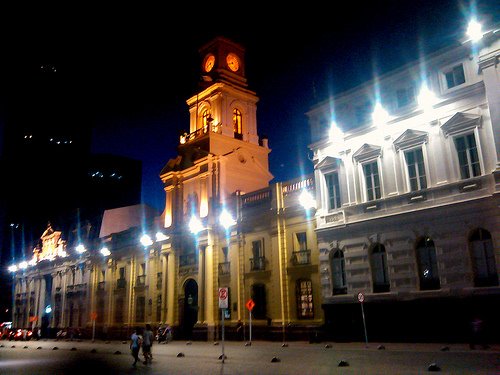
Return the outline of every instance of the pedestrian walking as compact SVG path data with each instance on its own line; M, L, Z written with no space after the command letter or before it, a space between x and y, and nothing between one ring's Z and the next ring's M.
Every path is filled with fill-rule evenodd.
M152 360L152 346L154 338L154 335L150 324L146 324L146 327L143 333L142 351L144 358L144 362L142 363L146 365L149 360L150 364Z
M135 367L137 362L139 361L139 352L142 342L140 334L139 336L136 329L134 329L131 338L130 346L131 352L132 357L133 355L134 361L132 365Z

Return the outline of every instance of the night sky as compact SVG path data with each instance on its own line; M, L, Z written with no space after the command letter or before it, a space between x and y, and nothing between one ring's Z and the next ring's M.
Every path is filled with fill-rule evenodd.
M76 117L93 129L93 152L113 153L143 161L143 201L161 210L164 204L164 193L158 173L169 159L175 156L181 130L189 130L187 99L195 93L200 76L198 48L218 35L232 39L246 48L246 69L249 86L259 96L257 115L259 134L269 138L271 172L277 181L284 181L313 171L308 146L310 138L305 112L329 94L344 90L417 58L419 54L434 50L462 38L471 9L476 9L481 21L498 22L499 1L478 1L474 3L442 0L426 1L400 1L331 2L329 10L321 9L325 2L300 2L295 6L287 2L285 8L270 9L258 3L249 3L250 9L221 8L232 4L204 2L202 8L173 9L135 4L129 8L122 6L115 8L51 9L47 4L29 14L16 12L9 15L12 26L6 27L2 56L3 98L8 97L10 89L31 92L31 75L38 74L41 65L51 64L58 69L55 73L65 82L63 95L74 104L64 110L68 117L68 127ZM37 92L27 96L32 102L45 93Z

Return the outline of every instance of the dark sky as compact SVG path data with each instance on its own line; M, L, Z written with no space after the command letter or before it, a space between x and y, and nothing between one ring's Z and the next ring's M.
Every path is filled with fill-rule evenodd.
M231 2L206 2L199 8L194 5L180 9L134 4L127 8L122 5L112 9L103 7L66 9L43 4L39 9L31 9L30 14L15 12L3 15L9 22L5 28L3 50L3 76L8 76L11 83L18 82L29 92L29 74L43 64L53 64L64 82L67 96L75 99L74 116L83 113L95 135L93 151L119 154L143 161L143 201L161 210L164 203L164 193L158 175L165 163L176 154L179 131L189 129L187 99L194 93L199 76L199 48L217 34L241 43L246 49L248 86L259 96L257 115L259 134L268 136L271 150L270 167L276 181L284 181L312 171L312 165L308 157L309 132L305 112L330 92L337 92L354 86L372 77L374 73L382 73L417 57L421 51L430 51L462 38L471 9L476 8L481 19L498 21L499 2L495 0L470 2L441 0L401 0L396 1L353 1L328 3L310 1L271 6L255 2L247 3L248 8L231 8Z

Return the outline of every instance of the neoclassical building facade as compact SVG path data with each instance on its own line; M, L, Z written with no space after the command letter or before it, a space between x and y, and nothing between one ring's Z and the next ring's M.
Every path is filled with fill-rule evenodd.
M225 321L228 338L234 337L233 330L239 320L244 323L246 340L249 334L250 314L247 303L252 300L252 331L255 338L278 340L305 338L323 323L319 278L319 260L314 217L301 203L304 191L314 195L315 187L313 175L290 181L269 184L273 177L269 170L268 155L271 151L265 138L259 138L256 119L257 95L246 86L244 47L224 38L217 38L200 49L202 83L197 93L187 100L190 116L189 131L180 136L177 157L168 161L160 173L166 195L164 212L157 215L143 204L105 211L101 221L93 226L93 232L84 226L78 229L79 236L69 241L62 232L50 228L42 235L40 248L31 262L20 264L15 274L14 325L19 327L40 326L47 335L66 327L92 330L97 337L126 338L133 326L171 324L176 338L214 340L219 339L222 317ZM227 290L227 308L220 309L219 288Z
M484 321L492 338L500 333L498 318L500 247L500 90L498 29L484 34L480 41L465 40L318 104L308 112L313 139L317 206L316 216L316 234L319 242L322 297L327 332L334 337L364 339L362 316L357 294L363 293L368 336L375 340L391 339L404 340L467 340L471 319L478 314Z

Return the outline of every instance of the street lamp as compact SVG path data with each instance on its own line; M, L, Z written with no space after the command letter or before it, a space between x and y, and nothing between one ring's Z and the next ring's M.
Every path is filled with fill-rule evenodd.
M111 254L110 250L106 247L102 247L100 251L100 253L104 256L109 256Z
M87 251L86 250L86 249L84 245L82 244L78 244L80 245L76 246L76 251L81 254L82 254Z
M192 216L189 222L189 228L191 232L191 233L196 234L202 230L203 230L203 226L201 222L196 216Z
M471 41L476 42L480 40L483 36L482 27L482 25L474 19L469 22L466 32Z
M140 239L141 244L145 247L150 246L154 243L153 242L150 236L146 234L144 234Z
M237 223L236 222L228 211L224 209L221 213L219 219L220 224L227 230L232 226L233 226Z
M310 192L306 190L303 190L299 197L299 203L307 210L316 208L316 202L314 198Z

